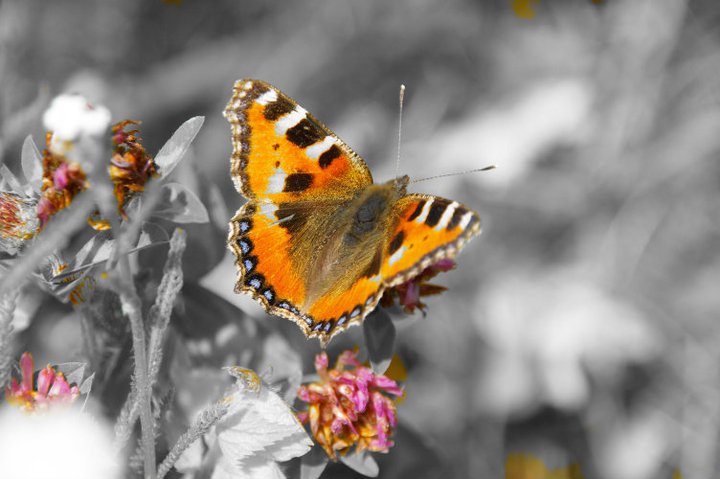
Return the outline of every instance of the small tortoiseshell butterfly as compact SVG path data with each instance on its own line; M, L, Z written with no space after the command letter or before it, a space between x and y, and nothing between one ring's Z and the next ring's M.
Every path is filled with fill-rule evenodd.
M260 80L238 80L224 114L231 124L233 151L231 159L231 173L237 190L248 199L231 220L227 247L235 254L239 273L235 291L249 293L271 313L295 321L308 337L317 337L324 346L334 335L363 320L376 306L385 290L407 281L441 259L455 257L462 246L480 231L480 219L477 214L457 202L429 195L405 194L409 178L405 176L376 185L365 162L330 130L294 101L272 86Z

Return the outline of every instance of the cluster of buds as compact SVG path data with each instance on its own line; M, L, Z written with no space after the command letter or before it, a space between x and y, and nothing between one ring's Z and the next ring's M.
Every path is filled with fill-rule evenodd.
M319 382L302 385L298 392L298 398L308 404L307 410L299 413L298 418L304 423L309 423L311 432L316 441L333 461L338 461L337 452L344 456L353 449L358 453L365 451L386 452L393 444L391 437L397 423L395 405L392 395L396 398L402 396L402 390L394 380L382 375L376 375L370 368L363 365L356 359L356 352L346 351L339 356L334 369L328 369L328 357L324 352L316 356L315 367L320 378Z
M381 300L382 307L391 307L396 299L406 313L412 314L416 308L423 312L426 306L420 299L420 297L440 294L448 288L426 282L442 272L447 272L455 267L455 262L451 259L443 259L424 269L420 274L405 282L386 291Z
M72 403L80 394L79 387L75 385L71 386L65 378L62 372L56 371L50 364L38 372L37 383L34 382L34 362L32 356L28 351L21 356L19 363L21 377L19 383L16 378L12 378L10 386L6 388L5 397L7 402L29 412L41 409L46 409L51 405L61 403Z

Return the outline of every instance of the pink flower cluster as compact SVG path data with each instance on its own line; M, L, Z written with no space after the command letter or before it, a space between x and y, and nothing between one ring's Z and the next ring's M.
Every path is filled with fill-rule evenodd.
M357 360L355 351L345 351L339 356L334 369L328 369L328 357L324 352L316 356L315 366L320 378L319 382L302 385L298 392L298 398L308 404L308 410L297 414L301 421L309 424L313 436L333 461L337 460L337 452L345 456L354 446L356 452L367 450L377 452L386 452L394 444L390 438L397 423L394 400L388 396L399 397L404 393L395 381L385 376L376 374Z
M33 411L37 409L44 409L52 404L72 402L81 394L77 385L71 386L66 380L62 372L56 371L50 364L38 372L37 384L34 388L34 362L32 356L29 352L24 352L21 357L19 364L21 372L21 379L20 383L12 377L10 386L6 388L5 395L6 401L10 404L16 405L27 411Z
M447 289L441 286L431 284L426 282L442 272L447 272L455 267L455 262L451 259L445 259L441 260L426 268L419 274L409 280L386 291L382 298L381 303L384 307L389 307L393 305L396 298L406 313L412 314L416 308L424 312L425 304L419 299L423 296L438 295Z

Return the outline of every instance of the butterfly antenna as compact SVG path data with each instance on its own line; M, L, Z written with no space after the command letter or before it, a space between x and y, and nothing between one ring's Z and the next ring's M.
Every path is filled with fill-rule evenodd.
M412 180L411 183L416 183L444 177L463 175L473 173L492 170L496 168L496 165L491 165L481 168L468 170L459 172L450 173L429 177L418 179Z
M401 151L402 129L403 105L404 103L405 85L401 83L399 94L399 108L398 131L397 156L396 161L396 167L395 178L397 179L399 176L400 163Z

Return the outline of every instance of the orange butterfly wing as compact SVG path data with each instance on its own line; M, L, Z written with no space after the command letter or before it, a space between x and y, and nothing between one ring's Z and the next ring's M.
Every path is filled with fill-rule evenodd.
M306 298L304 273L293 266L295 250L300 246L312 248L312 231L303 228L310 216L325 215L330 222L333 210L373 182L370 172L363 160L326 127L291 99L267 83L257 80L238 80L224 114L231 124L233 151L231 159L231 175L239 192L249 199L231 220L227 247L235 254L239 274L235 291L249 293L271 313L295 321L309 337L320 337L327 334L318 330L317 321L301 310Z
M394 208L400 220L387 238L385 253L380 273L386 286L391 287L402 283L412 278L428 267L443 259L455 257L463 246L474 236L480 233L480 218L478 214L457 202L434 196L411 194L400 199Z
M347 198L373 182L371 174L363 160L326 127L291 99L267 83L257 80L238 80L235 84L233 95L224 112L225 116L231 124L233 151L231 159L231 175L239 192L251 200L268 200L278 204L293 201L306 201L310 199Z
M480 231L480 219L478 214L458 203L435 196L411 194L400 198L393 206L392 215L398 219L386 236L376 274L362 277L347 291L333 291L317 300L308 311L315 322L310 327L323 343L352 324L358 324L375 308L385 289L402 283L417 275L429 266L443 259L455 257L463 246Z
M235 253L239 274L235 291L249 293L271 313L295 321L308 337L317 337L324 345L336 334L361 321L375 308L385 289L406 281L441 259L454 257L462 246L479 231L479 216L456 202L432 196L409 195L399 198L392 206L390 213L393 220L377 249L371 272L358 272L358 277L348 288L333 288L307 305L307 275L296 262L329 236L338 233L335 222L339 210L353 206L352 199L373 182L365 162L328 129L292 100L265 82L254 80L239 80L224 114L231 124L233 149L231 161L231 173L237 189L250 200L231 219L228 247Z

